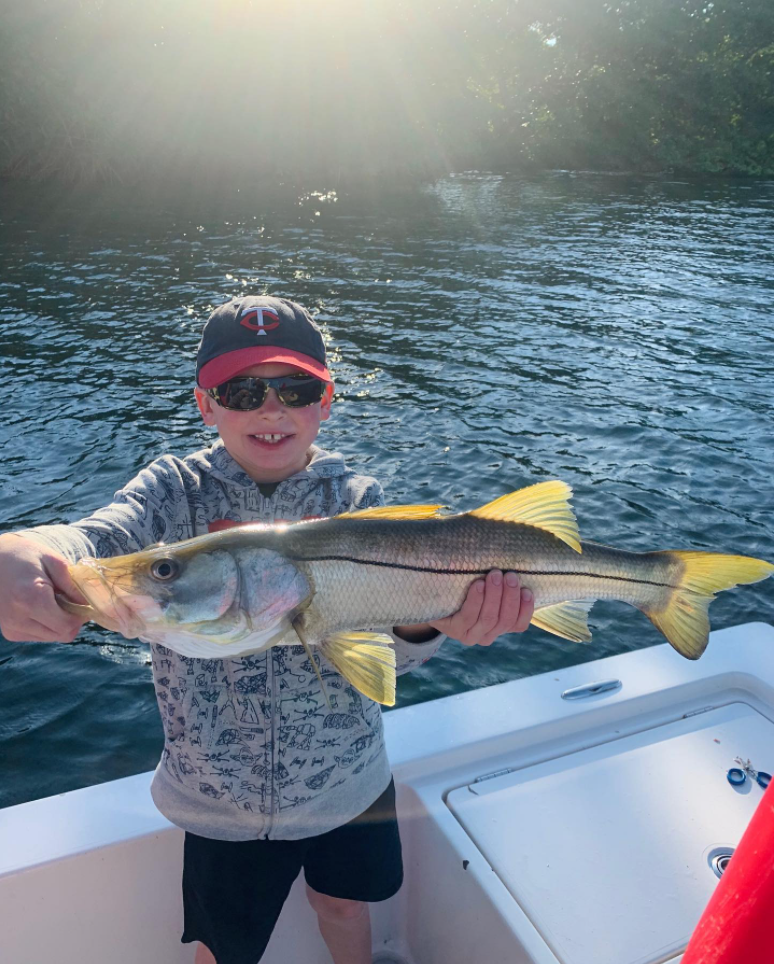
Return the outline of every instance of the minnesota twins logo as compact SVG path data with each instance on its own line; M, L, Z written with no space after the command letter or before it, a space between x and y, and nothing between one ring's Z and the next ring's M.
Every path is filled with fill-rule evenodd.
M273 311L267 308L259 307L248 308L243 309L240 315L240 324L249 329L257 332L259 336L263 335L279 326L280 320L278 315ZM268 324L266 319L269 319Z

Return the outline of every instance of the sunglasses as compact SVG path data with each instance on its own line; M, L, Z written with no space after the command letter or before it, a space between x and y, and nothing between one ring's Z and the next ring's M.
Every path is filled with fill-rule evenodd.
M288 375L274 378L244 377L234 378L205 392L225 409L237 411L249 411L259 409L265 401L269 388L274 389L281 403L289 408L298 408L307 407L321 401L328 383L320 378L303 375Z

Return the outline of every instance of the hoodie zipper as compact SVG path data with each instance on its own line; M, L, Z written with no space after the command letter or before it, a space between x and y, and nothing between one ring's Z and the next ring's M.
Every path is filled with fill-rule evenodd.
M269 839L274 824L275 812L274 802L275 798L275 786L276 770L275 763L276 747L275 724L274 693L274 664L272 650L270 649L266 652L267 668L267 691L269 703L270 722L270 744L268 784L269 800L269 812L265 835L265 839ZM279 791L277 789L277 798Z
M273 650L269 648L266 653L267 669L267 696L269 704L270 722L270 736L269 773L268 787L270 807L265 835L265 839L269 839L274 826L275 816L276 753L275 700L275 685ZM261 500L261 516L263 519L265 511L266 520L269 524L276 522L276 496L279 489L276 489L268 499L259 492ZM276 796L279 800L279 789L276 787Z

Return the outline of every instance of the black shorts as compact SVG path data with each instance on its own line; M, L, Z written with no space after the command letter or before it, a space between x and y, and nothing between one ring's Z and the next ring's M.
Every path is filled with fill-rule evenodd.
M395 788L392 780L386 790L366 811L343 826L323 834L300 840L260 840L229 842L185 834L183 880L184 926L182 942L202 941L211 951L219 964L255 964L263 954L288 894L302 867L309 886L320 893L339 898L367 902L383 901L399 891L403 877L402 853L395 809Z

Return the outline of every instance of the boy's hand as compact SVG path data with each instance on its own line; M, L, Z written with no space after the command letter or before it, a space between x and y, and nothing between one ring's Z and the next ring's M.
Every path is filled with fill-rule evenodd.
M498 569L488 572L485 580L478 580L471 586L461 609L456 614L431 623L435 628L466 645L479 645L488 646L504 633L526 631L534 611L534 600L530 590L521 588L518 574L511 572L504 574Z
M54 592L59 592L76 602L85 602L72 581L67 570L68 561L58 554L21 535L10 533L0 536L0 629L7 641L73 642L83 624L81 619L62 610L55 601Z
M522 632L526 630L534 614L534 600L530 590L521 588L518 575L512 572L503 573L499 570L490 571L485 580L478 580L472 584L461 608L457 613L426 625L395 628L396 634L410 641L412 637L417 638L428 625L467 645L481 645L488 646L501 635L510 632Z

